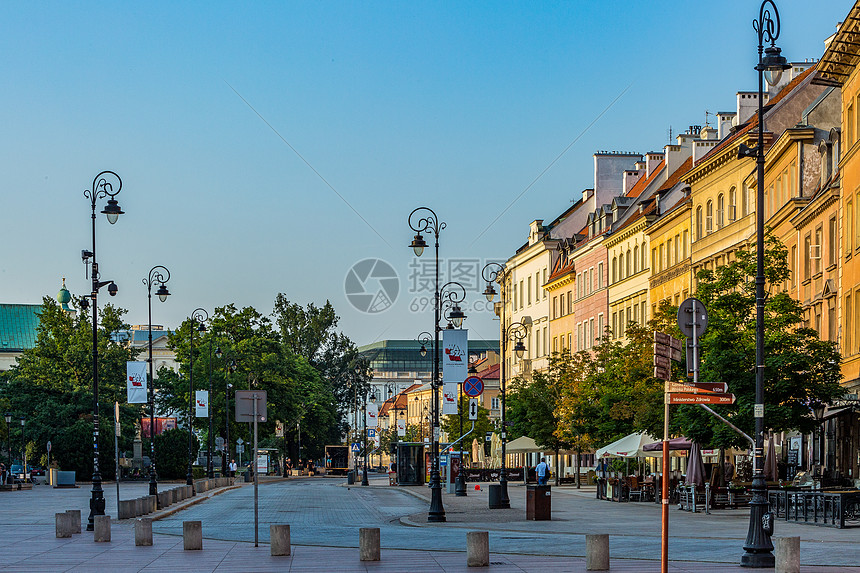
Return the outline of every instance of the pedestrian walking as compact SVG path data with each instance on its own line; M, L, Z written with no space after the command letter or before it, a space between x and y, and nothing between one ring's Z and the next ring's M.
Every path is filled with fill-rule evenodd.
M230 477L235 477L237 469L237 464L235 460L236 459L232 459L229 465L229 473Z
M6 479L6 468L4 463L0 462L0 484L6 484L7 480Z
M548 480L549 472L549 468L546 462L545 458L541 458L540 463L536 467L536 474L538 482L538 485L546 485Z

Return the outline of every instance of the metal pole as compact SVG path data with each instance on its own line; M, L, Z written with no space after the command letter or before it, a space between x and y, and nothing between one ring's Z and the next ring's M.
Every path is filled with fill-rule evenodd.
M510 499L508 493L508 486L506 466L506 427L505 423L506 419L506 352L508 333L505 321L505 311L506 303L504 295L507 292L503 285L501 288L502 295L501 330L502 335L501 340L502 360L501 367L501 429L500 433L501 441L501 466L499 479L500 491L500 502L499 507L503 509L510 508ZM528 470L524 467L524 480L527 480Z
M439 338L441 311L441 293L439 287L439 248L438 231L434 234L435 252L435 297L434 320L434 365L432 387L433 406L432 404L433 417L431 461L431 504L428 516L428 522L446 522L446 517L442 502L441 487L441 478L439 468L439 388L439 367L440 357Z
M105 514L105 502L99 465L99 401L98 345L97 316L98 312L97 297L99 279L98 266L96 256L96 217L95 208L96 196L94 193L92 201L92 267L91 271L92 287L91 297L92 301L92 356L93 378L93 465L92 486L90 504L90 513L88 517L87 530L94 531L94 516Z
M258 547L258 525L259 521L258 508L258 487L259 483L258 474L258 402L259 398L257 394L253 394L253 408L254 418L253 422L254 442L253 462L252 467L254 478L254 525L255 529L254 536L255 547Z
M190 359L189 374L189 401L188 424L188 468L186 478L186 485L193 486L193 462L192 458L193 440L193 434L192 430L194 417L194 413L193 409L194 401L193 368L193 346L194 332L196 328L195 324L196 320L192 312L191 325L191 331L189 361Z
M465 485L465 476L463 466L463 450L462 443L463 433L462 414L463 406L462 381L458 385L458 409L459 419L460 449L460 453L459 468L455 490L455 496L467 496Z
M665 395L664 416L664 431L662 449L663 454L662 465L661 494L661 573L668 573L668 546L669 524L669 430L669 419L670 409L667 395Z
M148 349L149 383L150 430L150 441L151 451L149 495L157 495L157 483L155 450L155 433L154 410L154 376L153 353L152 323L151 310L151 281L148 285Z
M213 454L213 416L212 399L213 395L212 380L212 342L210 338L209 349L209 392L207 400L208 404L208 416L209 420L208 437L207 466L209 479L214 479Z
M361 486L369 486L367 467L368 461L367 429L367 396L365 392L364 401L364 430L363 441L364 459Z
M119 448L118 444L120 436L119 415L119 407L118 402L115 402L116 423L115 440L115 459L116 485L117 515L119 515L120 487L120 475L119 452Z

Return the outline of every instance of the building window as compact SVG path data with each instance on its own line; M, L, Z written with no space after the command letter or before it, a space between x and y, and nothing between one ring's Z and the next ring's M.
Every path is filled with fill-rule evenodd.
M604 322L604 316L601 312L598 316L598 325L597 340L601 339L604 335L604 331L605 327Z
M713 202L709 200L706 205L706 218L705 223L706 229L706 233L711 233L713 230Z
M796 287L797 268L796 264L797 260L797 246L793 245L791 248L791 253L789 261L790 276L791 286Z
M558 318L558 297L554 296L552 300L552 315L553 319Z
M814 256L813 261L813 271L815 275L821 273L821 267L823 251L823 228L820 226L815 229L812 257Z
M519 305L520 309L524 309L524 293L523 282L522 279L519 283L520 296L519 299Z
M634 274L639 272L639 246L635 244L633 251L633 272Z
M647 324L647 314L646 316L647 308L646 303L644 300L641 304L641 314L642 324L645 325Z
M598 263L597 280L597 288L602 290L603 286L603 262Z
M646 243L643 241L641 253L641 270L646 270L648 266L647 263L647 250Z
M727 215L727 219L729 223L735 221L737 217L737 195L735 187L731 187L729 191L729 202Z
M657 250L656 248L652 248L652 263L651 268L653 273L659 272L658 270L657 259Z
M563 292L560 296L560 312L562 316L565 314L565 295Z
M611 282L610 284L617 282L617 258L613 256L612 263L612 271Z
M574 299L573 301L572 291L568 291L567 304L567 314L571 314L573 311L573 307Z
M532 279L530 275L528 278L527 276L527 304L530 305L532 304Z
M619 262L619 280L623 280L625 278L624 269L625 271L624 259L624 255L625 254L621 253L618 258Z
M717 202L717 228L720 229L724 226L725 203L723 194L719 194Z
M804 238L804 246L803 250L804 258L804 273L803 280L805 281L811 278L811 261L810 257L812 253L812 243L811 234L808 232Z
M499 410L500 408L500 398L496 396L495 396L491 398L491 409L495 410Z
M547 269L546 266L543 270L543 279L542 283L544 286L547 282ZM546 299L548 295L546 290L542 288L543 298L544 299Z
M836 216L834 216L829 219L828 226L828 266L836 265L837 259L837 245L838 229Z
M855 127L854 124L854 109L853 105L849 105L847 109L847 140L849 148L854 142Z
M618 331L618 319L617 312L613 312L612 315L612 330L611 335L614 339L615 338Z
M630 276L632 273L632 269L631 252L629 248L627 251L626 265L626 269L625 276Z
M845 323L844 327L843 354L847 355L851 354L852 330L852 300L851 295L846 295L845 300L845 304L844 317Z
M836 313L835 298L831 298L828 304L828 340L832 342L836 342Z
M664 244L661 243L658 248L658 255L657 272L661 272L664 268Z
M688 257L687 251L687 247L689 240L689 232L686 230L683 231L681 250L682 254L682 259L680 260L684 260Z

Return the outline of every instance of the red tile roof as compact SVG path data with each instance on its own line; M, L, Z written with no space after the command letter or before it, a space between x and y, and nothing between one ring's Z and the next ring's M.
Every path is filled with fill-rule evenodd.
M688 172L692 167L692 155L677 169L671 174L667 180L657 192L668 190L675 186L680 181L682 176Z
M637 182L626 194L627 197L638 197L648 184L654 180L663 170L665 167L665 160L663 160L649 176L640 178Z

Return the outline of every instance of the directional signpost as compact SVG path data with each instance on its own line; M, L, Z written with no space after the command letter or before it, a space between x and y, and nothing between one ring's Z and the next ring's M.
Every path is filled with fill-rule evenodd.
M726 393L666 393L667 404L733 404L736 398L734 394Z
M663 333L654 331L654 377L660 379L668 381L671 377L671 361L680 361L681 357L681 341Z

